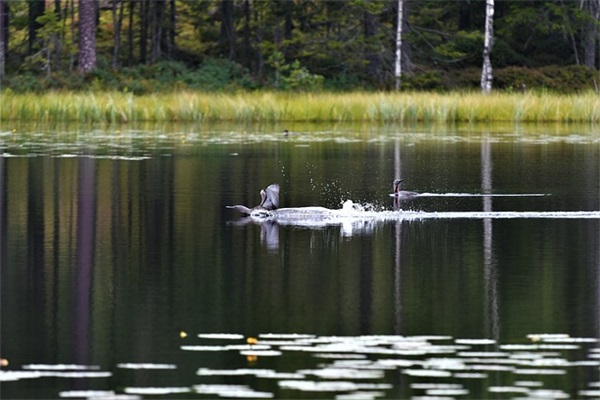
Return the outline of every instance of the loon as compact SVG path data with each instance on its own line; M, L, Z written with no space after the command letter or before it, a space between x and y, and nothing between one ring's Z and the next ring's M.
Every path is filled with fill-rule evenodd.
M241 205L226 206L228 208L235 209L241 213L247 215L254 213L252 212L269 211L276 210L279 206L279 184L273 183L266 188L260 191L261 202L258 206L251 208Z
M279 208L279 192L280 188L277 183L273 183L266 188L260 191L261 202L258 206L251 208L241 205L226 206L227 208L234 209L247 216L263 219L275 219L288 221L319 220L331 218L333 210L318 206L314 206L290 208ZM343 207L346 209L347 205Z
M400 190L403 179L395 179L393 182L393 194L395 197L402 198L410 198L419 195L417 192Z

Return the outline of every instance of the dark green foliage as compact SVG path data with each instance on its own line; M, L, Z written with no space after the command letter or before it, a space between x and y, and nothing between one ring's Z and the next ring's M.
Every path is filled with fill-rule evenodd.
M572 65L563 67L556 66L552 66L535 69L531 69L520 67L508 67L497 71L495 75L495 84L499 89L512 90L522 90L523 88L536 89L542 88L560 92L575 92L593 89L598 82L598 76L597 71L588 67Z
M21 73L23 74L10 75L6 77L4 81L2 86L10 88L16 92L38 92L44 89L42 82L44 81L37 76L31 73Z
M49 76L41 75L28 72L8 77L2 85L16 92L37 92L52 89L87 90L113 90L144 94L159 91L169 91L185 89L193 89L207 91L217 91L243 89L254 89L256 84L244 68L228 60L208 59L196 69L191 69L180 63L169 61L160 62L152 65L143 64L135 67L114 70L109 68L97 69L93 72L86 75L70 74L54 72Z
M575 65L571 66L551 66L539 68L511 67L494 69L494 87L500 90L511 91L534 90L549 90L562 93L569 93L596 90L596 85L600 85L600 77L595 69L587 67ZM478 90L480 85L481 69L472 67L459 70L446 71L442 70L431 70L414 74L404 80L404 87L408 89L421 90L452 90L469 89Z
M324 80L323 85L323 89L331 91L343 91L353 89L367 89L364 81L360 79L358 75L350 73L341 73Z
M446 75L443 71L438 70L436 71L425 71L427 72L413 74L405 79L403 83L403 87L407 89L416 90L439 90L447 88L445 82L447 82Z
M188 89L207 91L228 91L241 89L250 90L256 89L258 85L245 69L227 60L209 59L197 69L189 69L182 63L167 62L122 69L117 71L110 69L99 69L90 74L84 76L54 72L48 77L28 72L7 77L3 83L3 88L9 88L16 92L38 92L51 89L86 90L113 90L143 94L161 91L168 91ZM540 68L512 67L494 69L494 87L500 90L512 91L545 89L563 93L579 92L589 90L597 90L596 85L600 85L600 77L597 70L588 67L572 65L574 66L551 66ZM442 91L479 88L481 72L478 68L470 67L459 70L446 70L438 69L412 73L403 79L403 90L415 90ZM355 75L342 74L327 80L322 76L312 74L298 63L293 63L282 75L279 90L326 90L339 91L361 89L370 89Z
M242 88L247 89L252 89L256 87L256 84L245 69L239 65L228 60L211 58L204 61L198 69L187 71L182 77L181 81L186 86L195 89L210 91L217 91L221 90Z
M386 0L285 0L273 1L228 0L176 1L149 0L142 2L109 2L99 9L96 45L98 68L84 76L77 75L77 2L61 2L35 13L35 24L31 24L27 2L9 1L10 30L5 79L0 87L9 87L16 91L40 91L59 88L78 90L103 89L142 93L188 89L207 91L251 90L261 88L290 91L309 90L385 90L394 87L394 68L397 2ZM590 1L534 0L524 2L510 0L495 3L494 46L491 53L495 89L514 90L524 84L531 89L549 89L565 92L596 89L595 72L578 65L600 65L595 19L588 6ZM485 1L405 0L405 25L402 88L412 90L476 89L480 86L485 8ZM118 50L114 55L117 17L120 22ZM35 26L34 36L27 30Z

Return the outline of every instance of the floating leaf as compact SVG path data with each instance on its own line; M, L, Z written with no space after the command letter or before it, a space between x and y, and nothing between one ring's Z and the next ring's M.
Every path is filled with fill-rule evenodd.
M449 371L441 370L414 369L406 369L401 371L403 372L403 373L410 376L429 377L451 377L452 375Z
M459 384L449 383L411 383L410 386L411 388L416 389L428 390L431 389L462 389L463 385Z
M529 393L529 389L524 387L508 386L490 386L488 389L489 392L494 393Z
M318 381L296 380L283 380L277 383L282 389L288 389L311 392L353 391L358 390L358 386L355 383L347 381Z
M316 337L315 335L309 334L286 333L267 333L265 334L261 334L260 333L259 338L264 339L283 339L287 340L292 339L296 340L299 339L310 339Z
M513 372L516 374L525 375L562 375L566 374L566 370L552 369L517 369Z
M0 382L17 381L23 379L32 379L39 378L43 375L37 371L8 371L0 370Z
M462 372L458 373L454 373L453 376L454 378L463 379L484 379L488 378L488 374L484 373L470 372Z
M474 345L486 345L495 344L496 342L495 340L491 339L457 339L456 338L455 343L459 344Z
M147 363L121 363L116 365L118 368L129 369L176 369L177 367L176 365L172 364L167 364Z
M240 354L243 355L247 356L266 357L279 356L283 353L281 351L271 350L259 350L249 349L251 350L246 350L240 351Z
M320 368L322 369L306 370L299 370L298 373L305 375L312 375L324 379L380 379L384 377L384 372L380 370L368 370L345 368Z
M539 387L543 386L543 382L537 381L515 381L514 384L515 386L532 387Z
M114 398L117 394L113 391L89 390L73 390L71 391L65 391L59 392L59 397L64 398L86 398L103 397Z
M261 392L255 391L249 387L244 385L217 385L204 384L202 385L196 385L192 387L194 391L201 394L214 394L222 397L231 398L272 398L274 394L267 392Z
M328 359L365 359L368 357L364 354L358 354L338 353L318 353L313 355L313 357Z
M539 389L529 391L528 395L532 398L555 399L563 399L570 398L569 394L565 392L560 390Z
M216 333L204 333L196 335L200 338L207 339L214 339L233 340L240 340L244 339L244 336L240 334L217 333Z
M260 369L219 369L199 368L196 373L197 375L206 376L234 376L249 375L268 374L276 372L272 370Z
M179 347L181 350L190 351L225 351L230 350L225 346L214 346L194 345L184 345Z
M151 395L163 395L183 393L188 393L191 391L189 387L127 387L123 390L128 394Z
M460 357L504 357L508 355L507 353L501 352L479 352L473 351L471 352L459 352L456 354Z
M61 371L74 370L78 371L85 370L99 370L100 368L99 366L95 365L68 364L27 364L22 366L23 369L32 370L42 370Z
M591 397L600 398L600 390L582 390L578 391L578 393L579 396L587 397Z
M430 389L426 391L426 394L430 396L461 396L466 395L470 392L466 389Z

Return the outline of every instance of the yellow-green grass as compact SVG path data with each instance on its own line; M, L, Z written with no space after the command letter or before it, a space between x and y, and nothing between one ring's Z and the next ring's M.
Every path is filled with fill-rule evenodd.
M215 122L220 121L243 122L352 122L397 123L431 122L440 123L471 122L600 122L600 96L594 93L573 94L531 93L493 93L488 95L472 92L458 92L445 94L422 92L289 93L269 92L205 93L188 91L137 96L129 93L111 92L80 93L76 92L51 92L43 94L18 94L5 91L0 94L0 118L5 121L76 122L107 122L111 123L180 121L185 122Z

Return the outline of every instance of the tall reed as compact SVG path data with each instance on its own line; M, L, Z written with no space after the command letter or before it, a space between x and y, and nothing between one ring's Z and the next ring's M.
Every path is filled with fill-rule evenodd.
M600 96L594 93L571 95L544 93L494 93L487 95L466 92L442 94L427 92L391 92L313 93L245 92L235 93L204 93L188 91L177 93L158 93L150 95L138 96L129 93L111 92L82 93L68 92L53 92L42 94L17 94L7 91L0 93L0 118L5 121L12 120L32 120L42 122L108 122L112 123L185 121L193 122L208 121L255 122L336 122L401 123L426 122L446 123L467 122L600 122Z

